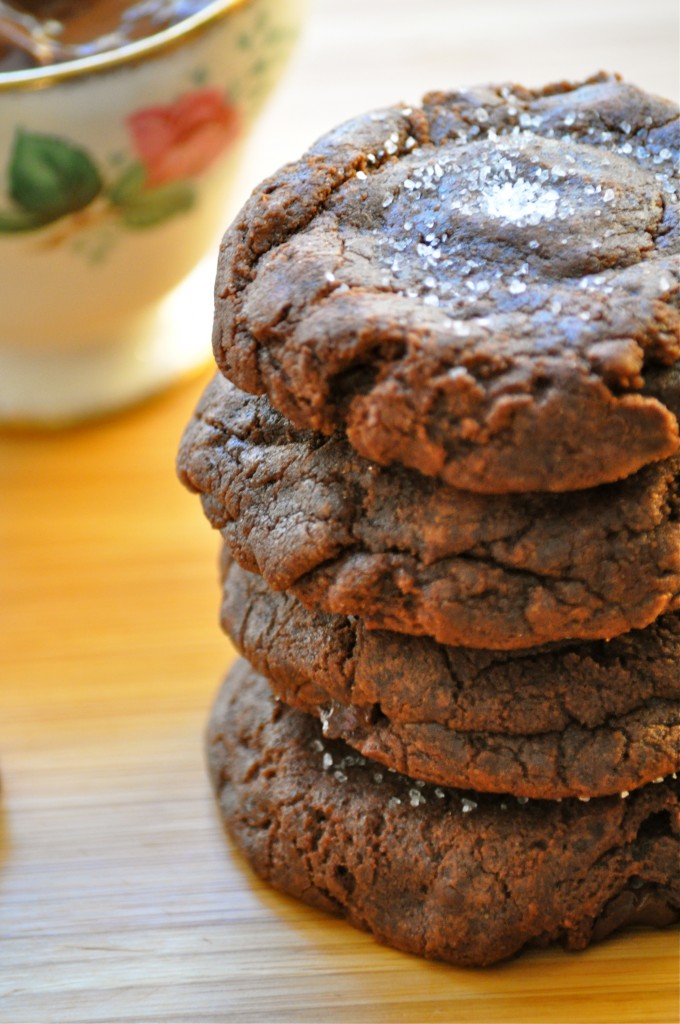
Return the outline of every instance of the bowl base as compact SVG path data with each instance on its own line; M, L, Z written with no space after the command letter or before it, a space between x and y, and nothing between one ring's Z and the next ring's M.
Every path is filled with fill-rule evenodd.
M116 411L148 397L209 363L212 357L211 341L215 255L211 254L163 301L108 345L90 349L57 352L49 349L24 353L17 349L0 348L0 424L25 426L60 427Z

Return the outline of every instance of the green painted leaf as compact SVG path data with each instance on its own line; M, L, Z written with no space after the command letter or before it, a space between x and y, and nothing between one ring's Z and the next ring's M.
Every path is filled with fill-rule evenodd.
M11 210L9 211L0 211L0 234L15 234L38 229L47 223L50 222L40 215L22 210Z
M136 162L127 167L109 189L107 195L113 205L122 206L133 201L142 191L146 178L146 172L142 163Z
M186 182L175 182L162 185L155 189L143 192L121 205L123 223L130 228L141 229L154 226L174 216L191 208L195 199L194 188Z
M84 208L97 196L103 186L98 170L86 152L57 137L20 131L16 137L10 161L9 176L10 195L17 205L26 211L40 215L46 222Z

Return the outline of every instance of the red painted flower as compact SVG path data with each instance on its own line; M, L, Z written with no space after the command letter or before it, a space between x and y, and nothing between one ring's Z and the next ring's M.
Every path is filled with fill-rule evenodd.
M203 171L239 135L240 119L236 108L225 102L218 90L207 88L185 94L172 104L149 107L135 113L128 120L135 149L147 172L148 183L154 185L189 178Z

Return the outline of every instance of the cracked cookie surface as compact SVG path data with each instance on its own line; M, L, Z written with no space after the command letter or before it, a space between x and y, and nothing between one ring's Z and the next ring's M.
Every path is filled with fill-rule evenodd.
M384 770L337 741L324 740L317 720L274 701L266 681L241 661L232 670L215 703L207 733L208 761L223 817L234 838L257 873L279 889L373 933L378 940L406 951L467 966L486 965L510 956L525 947L559 942L570 949L580 949L629 924L668 925L680 917L680 797L678 781L669 780L637 790L626 799L614 797L556 802L525 800L429 786Z
M664 382L680 358L680 224L677 167L680 144L678 108L605 74L578 85L563 83L533 91L517 86L487 86L463 92L428 94L419 108L395 107L360 117L323 137L298 161L283 168L257 188L223 239L216 283L215 356L224 373L245 391L263 393L296 425L330 434L342 428L358 453L383 464L400 462L463 489L485 492L582 489L618 479L678 450L678 375L670 392Z
M240 568L225 551L223 559L224 592L221 617L223 628L254 668L268 678L277 698L322 720L324 737L342 739L361 752L386 766L437 785L468 786L479 790L550 799L607 795L633 789L680 769L680 613L663 617L651 626L606 642L571 644L511 653L444 647L429 639L366 629L360 620L305 609L293 596L271 591L261 578Z
M217 374L208 386L185 433L177 462L182 482L200 494L206 514L244 568L260 573L274 590L289 590L305 604L335 613L361 616L369 627L433 636L442 643L497 649L525 648L567 638L604 639L647 624L678 605L680 590L680 541L678 461L675 457L650 466L621 482L567 494L479 495L455 490L442 482L399 466L381 467L358 456L344 437L295 430L264 398L245 394Z

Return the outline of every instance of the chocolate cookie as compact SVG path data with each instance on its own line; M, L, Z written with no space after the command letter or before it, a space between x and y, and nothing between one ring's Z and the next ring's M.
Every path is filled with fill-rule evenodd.
M589 801L526 801L429 786L380 769L339 742L324 740L318 721L273 700L266 682L241 661L231 672L215 704L208 730L208 760L224 820L255 871L276 887L316 907L341 915L381 941L403 950L464 965L485 965L510 956L526 946L560 942L569 949L580 949L627 924L667 925L680 917L680 785L673 779L635 791L628 799L610 796Z
M382 464L398 461L463 489L484 492L581 489L618 479L678 450L678 393L662 396L666 371L680 359L680 223L676 174L680 143L677 107L602 74L579 85L562 83L537 90L498 85L426 96L420 109L397 107L365 115L336 129L258 187L223 239L216 285L215 354L222 371L244 390L268 394L273 404L297 425L330 434L341 427L358 453Z
M366 629L360 620L306 610L293 596L272 592L260 577L244 571L226 555L222 626L253 667L269 679L276 695L289 705L322 718L324 736L343 739L362 753L391 768L438 785L469 786L479 790L546 798L601 796L631 790L680 768L680 614L665 616L644 631L629 633L612 641L577 644L548 649L504 653L445 647L431 640Z
M362 617L370 627L434 636L441 643L499 649L524 648L564 638L605 638L646 625L680 602L680 505L677 457L648 467L623 481L569 494L481 495L458 491L437 480L397 465L384 469L358 456L343 437L296 430L265 400L240 392L218 374L207 389L183 438L178 465L183 482L201 494L206 513L244 568L261 573L274 590L289 589L307 605Z

